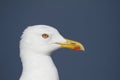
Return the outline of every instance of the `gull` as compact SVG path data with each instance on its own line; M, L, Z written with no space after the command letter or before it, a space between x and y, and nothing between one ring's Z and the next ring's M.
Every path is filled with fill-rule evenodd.
M23 69L22 72L21 76L19 80L59 80L59 77L57 69L55 65L52 60L51 56L52 52L60 48L66 48L75 50L79 50L83 51L85 50L83 46L80 42L78 42L64 38L58 31L58 30L53 27L46 25L34 25L26 28L23 32L22 37L21 35L20 46L20 56L22 64Z

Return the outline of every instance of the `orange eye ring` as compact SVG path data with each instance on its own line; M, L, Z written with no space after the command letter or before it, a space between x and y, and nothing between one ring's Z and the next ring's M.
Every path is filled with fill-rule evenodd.
M41 35L43 36L42 37L45 39L49 37L49 35L45 33Z

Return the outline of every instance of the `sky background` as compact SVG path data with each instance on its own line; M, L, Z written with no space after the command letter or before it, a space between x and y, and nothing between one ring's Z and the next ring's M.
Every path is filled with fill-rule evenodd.
M74 51L67 49L60 49L56 51L52 54L52 57L57 67L59 72L60 80L120 80L120 41L120 5L119 0L0 0L0 80L19 80L20 74L21 76L22 66L19 55L19 41L23 30L28 26L40 24L44 24L53 26L58 29L63 36L67 38L82 42L86 48L86 52Z

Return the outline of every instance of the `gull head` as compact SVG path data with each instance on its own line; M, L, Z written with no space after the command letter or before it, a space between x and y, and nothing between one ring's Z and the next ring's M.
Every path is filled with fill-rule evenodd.
M67 48L75 50L80 50L84 51L84 49L83 45L79 42L78 42L64 38L58 31L58 30L50 26L44 25L33 25L35 26L30 26L25 29L21 37L20 45L20 49L25 50L29 50L35 52L39 54L50 55L51 52L56 50L60 48Z

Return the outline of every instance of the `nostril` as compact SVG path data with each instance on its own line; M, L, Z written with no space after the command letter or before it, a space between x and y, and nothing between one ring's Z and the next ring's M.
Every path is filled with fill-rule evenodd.
M73 45L77 43L71 42L72 45L73 43Z

